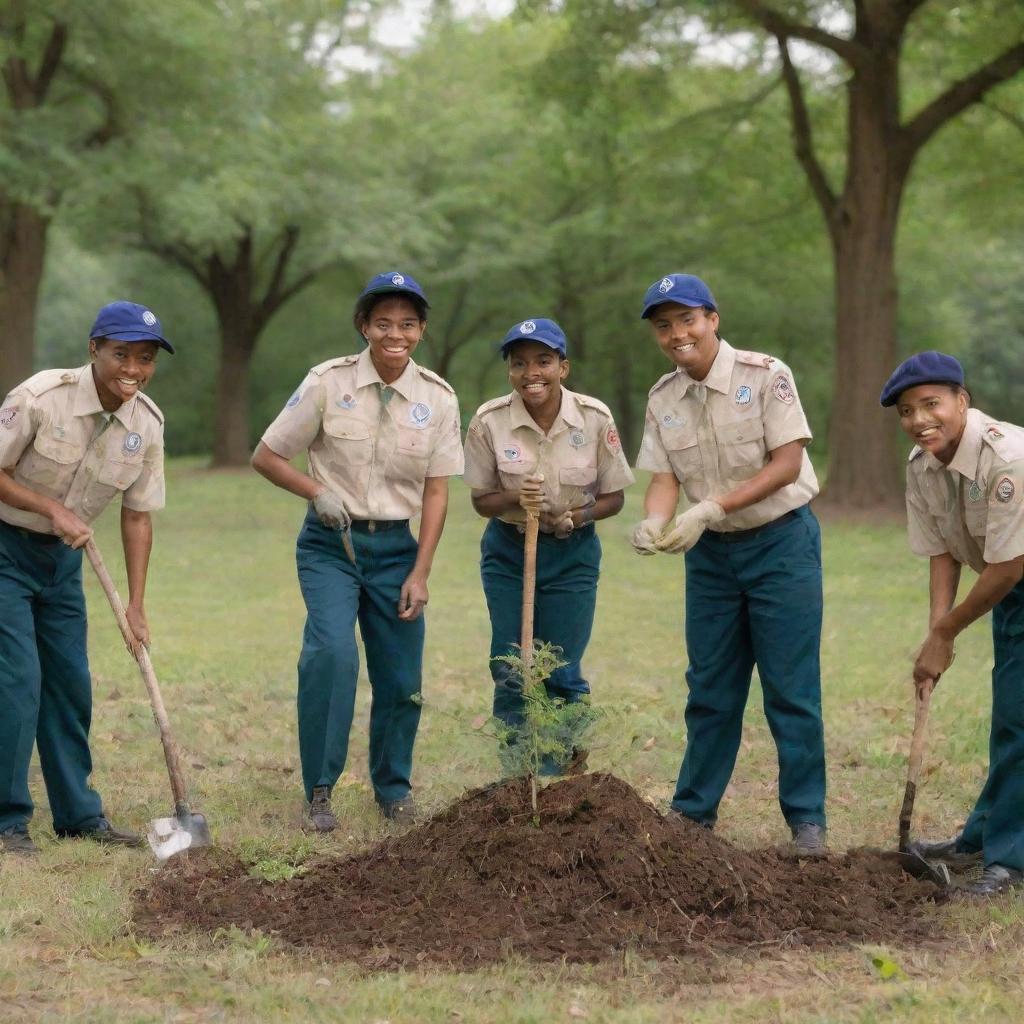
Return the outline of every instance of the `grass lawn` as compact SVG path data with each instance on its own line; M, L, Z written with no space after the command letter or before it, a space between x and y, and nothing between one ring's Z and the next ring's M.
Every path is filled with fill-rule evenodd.
M598 967L537 967L518 960L475 973L371 973L287 951L265 936L236 931L212 937L182 936L157 944L137 939L130 926L130 895L155 869L150 854L54 840L38 768L31 781L39 809L32 829L43 855L29 862L0 861L0 1020L336 1020L349 1022L570 1021L1019 1021L1024 1000L1024 897L935 910L936 932L945 938L934 950L861 948L813 953L771 947L701 962L650 962L630 957ZM307 838L298 829L302 800L295 734L295 669L304 615L294 569L294 540L303 512L301 503L248 472L211 474L190 460L170 466L169 508L159 516L147 605L154 638L153 658L197 802L208 815L217 843L269 864L356 851L387 833L374 808L365 765L369 686L361 686L347 769L334 795L343 826L328 839ZM826 612L823 651L831 846L894 846L913 714L909 670L927 616L927 565L909 554L900 522L854 525L825 523ZM585 665L597 703L612 710L598 727L589 766L614 772L662 806L671 794L683 746L682 559L636 557L626 540L643 492L637 484L621 517L600 527L605 554L595 633ZM488 623L476 566L482 521L471 512L465 487L455 482L447 530L431 581L422 720L414 779L421 807L430 811L497 775L497 756L480 729L489 711ZM92 734L96 784L114 821L138 828L172 810L163 761L144 690L100 590L88 576L95 706ZM983 780L987 759L991 642L987 620L961 637L956 664L937 692L914 826L916 835L943 837L962 822ZM775 754L754 684L739 762L720 814L721 833L742 846L767 846L789 837L777 805ZM124 579L113 509L101 521L97 539L117 580Z

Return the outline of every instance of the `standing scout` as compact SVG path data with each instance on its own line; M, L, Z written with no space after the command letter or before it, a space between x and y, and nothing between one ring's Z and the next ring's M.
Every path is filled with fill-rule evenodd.
M408 823L414 815L410 780L413 748L419 720L427 581L447 511L448 478L463 471L458 404L451 386L410 359L425 330L428 302L413 278L392 271L372 278L357 300L352 321L368 345L361 354L332 359L313 368L263 436L251 464L271 482L311 502L297 544L298 575L307 615L298 670L298 719L300 754L308 811L307 826L322 833L337 827L329 796L346 763L359 663L354 631L358 618L373 695L369 742L370 774L379 810L390 819ZM291 467L289 460L308 449L310 475ZM409 529L409 518L423 513L417 541Z
M529 510L539 513L540 525L536 591L535 630L538 637L561 648L565 664L545 680L548 695L573 704L591 692L580 665L591 634L602 549L593 522L616 515L623 506L623 488L633 482L610 411L601 401L567 390L562 383L569 374L565 335L554 321L540 318L521 322L508 331L500 349L507 362L512 393L484 404L477 412L467 431L465 481L472 489L473 508L490 520L481 540L481 574L492 626L490 665L494 688L493 714L513 729L523 723L522 683L508 664L494 659L515 652L520 640L524 550L523 525ZM550 765L549 770L562 771L566 765Z
M822 855L825 850L825 775L819 656L822 613L822 579L819 525L807 505L819 490L805 447L812 437L788 367L770 356L736 350L718 336L719 317L713 296L702 279L674 273L653 284L645 295L641 317L649 320L660 348L677 367L651 388L638 467L653 472L645 497L645 518L635 529L632 542L638 553L685 552L686 641L688 654L687 744L671 809L711 828L736 761L753 667L758 667L768 722L779 753L779 802L800 855ZM669 525L677 506L680 484L692 504Z
M995 657L988 779L960 835L942 842L915 844L923 856L964 862L984 860L982 878L966 887L972 895L989 896L1021 883L1024 867L1024 545L1024 428L995 420L970 406L961 365L951 356L932 351L914 355L899 366L884 387L880 400L883 407L896 406L902 428L915 443L907 469L906 500L911 551L930 558L930 609L928 634L914 664L916 685L933 687L952 662L955 637L991 609ZM961 565L968 564L980 575L964 599L956 605Z
M27 825L34 811L27 777L32 748L37 745L56 835L136 846L141 838L114 828L105 817L100 797L88 784L92 763L88 740L92 702L86 640L87 625L81 573L82 548L93 534L89 525L120 491L121 527L129 591L126 616L137 641L149 644L149 633L143 602L152 538L151 511L164 507L163 415L142 390L154 374L159 348L174 353L153 313L141 305L119 300L101 309L89 335L90 363L77 369L42 371L13 389L0 410L0 717L0 845L10 853L36 853Z

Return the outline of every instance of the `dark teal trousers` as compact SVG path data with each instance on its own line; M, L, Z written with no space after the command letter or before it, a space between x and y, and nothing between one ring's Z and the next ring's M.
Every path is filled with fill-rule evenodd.
M306 798L310 800L314 786L333 787L345 767L359 668L355 629L357 620L364 645L372 694L369 733L369 771L378 803L403 799L410 792L413 749L420 716L420 698L425 625L423 616L413 622L400 621L397 609L401 587L413 566L419 549L407 523L379 524L374 533L364 530L365 524L355 524L351 535L358 565L350 563L338 532L327 529L310 513L299 535L297 546L298 577L307 612L298 672L298 721L300 754Z
M37 746L55 830L75 830L94 826L103 814L100 797L87 784L93 767L88 741L92 707L92 695L86 643L87 627L81 572L82 556L56 539L0 523L0 831L27 825L34 810L28 786L28 772L34 742Z
M964 828L960 842L966 850L982 851L985 865L997 864L1024 871L1024 582L1020 582L993 610L994 667L992 674L993 701L988 776L975 807Z
M589 685L582 675L581 661L592 632L602 547L593 524L588 524L561 541L548 533L538 535L534 629L535 638L561 648L565 665L555 671L545 683L549 696L573 703L591 693ZM507 663L493 660L498 656L518 653L521 638L524 536L516 527L491 518L481 540L481 575L492 628L490 672L494 683L493 714L511 727L523 723L523 701L520 678Z
M758 668L767 720L777 748L779 765L779 799L784 817L791 827L802 821L825 825L825 769L819 655L823 605L820 530L814 515L805 507L759 530L736 535L705 533L685 557L686 640L689 662L686 677L689 690L685 714L688 741L671 807L701 824L713 824L733 770L741 739L743 717L755 664Z

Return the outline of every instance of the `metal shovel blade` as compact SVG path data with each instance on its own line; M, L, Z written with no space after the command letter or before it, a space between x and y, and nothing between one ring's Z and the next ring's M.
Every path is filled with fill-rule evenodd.
M918 852L912 849L899 850L897 855L902 869L915 878L929 880L941 888L949 887L951 883L951 875L948 867L945 863L938 861L934 862L927 860Z
M212 846L212 838L204 814L187 812L171 817L156 819L151 822L147 834L147 839L154 855L162 862L187 849Z

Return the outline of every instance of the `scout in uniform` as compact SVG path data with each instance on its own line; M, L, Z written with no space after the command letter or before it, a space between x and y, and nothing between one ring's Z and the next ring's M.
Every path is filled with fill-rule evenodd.
M27 827L34 809L27 782L33 743L37 744L56 835L138 846L140 837L114 828L105 816L99 795L88 785L92 764L88 740L93 701L86 643L86 614L82 584L82 548L92 535L90 524L119 492L122 496L121 525L129 591L127 619L138 642L149 643L143 600L152 541L151 511L164 507L163 415L142 390L153 375L159 348L173 352L154 313L140 305L119 300L101 309L89 335L90 363L77 369L42 371L16 387L0 407L0 693L0 845L10 853L36 853Z
M448 477L461 473L463 465L458 404L451 386L410 358L425 331L428 303L419 285L409 276L391 272L374 276L358 298L352 320L368 346L361 354L333 359L314 367L264 434L251 463L268 480L310 502L297 545L298 576L308 614L298 668L298 719L300 754L308 810L307 827L328 832L337 826L330 802L331 790L345 767L359 665L354 629L358 619L373 694L369 741L370 774L377 804L384 817L406 823L414 816L410 779L419 715L427 581L447 513ZM308 450L309 475L291 467L290 460ZM422 514L417 540L409 530L409 518Z
M820 529L807 504L819 490L805 447L812 437L788 366L770 356L734 349L718 335L718 310L707 284L692 275L672 274L651 285L644 298L641 317L649 320L659 347L676 367L651 388L638 467L653 472L645 497L645 518L635 529L632 542L638 553L685 552L686 645L688 654L687 745L671 807L675 812L711 828L736 760L753 667L758 666L766 715L779 755L779 801L799 854L813 856L825 853L825 775L819 656L822 613ZM673 523L681 486L691 504Z
M555 321L541 318L520 322L507 332L500 350L507 362L512 393L481 405L467 431L465 482L471 487L474 510L490 519L481 540L481 574L492 626L490 670L494 684L493 714L513 729L524 721L521 682L508 664L494 659L517 651L520 640L523 576L524 524L530 508L539 513L535 630L537 637L561 648L565 664L545 680L548 694L572 704L591 693L580 663L591 635L602 549L593 522L616 515L623 506L623 489L635 480L623 454L611 412L601 401L568 390L562 385L569 372L565 335ZM550 772L563 770L565 765L549 765Z
M977 802L960 834L943 842L915 844L923 856L960 862L984 861L983 876L965 888L970 895L991 896L1021 883L1024 866L1024 550L1024 429L971 408L961 365L952 357L932 350L912 356L898 367L881 392L882 407L896 407L903 429L915 443L908 462L906 497L911 551L930 558L930 627L913 669L916 685L934 685L952 661L955 637L991 609L994 647L993 699L988 776ZM980 575L962 601L956 604L961 568L966 563Z

